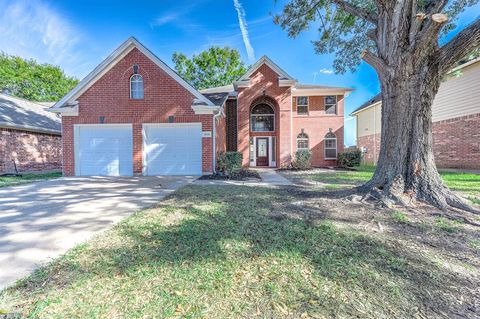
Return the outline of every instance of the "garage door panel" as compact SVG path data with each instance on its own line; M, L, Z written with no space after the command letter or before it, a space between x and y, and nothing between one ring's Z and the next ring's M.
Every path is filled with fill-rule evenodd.
M201 175L202 169L201 124L195 125L145 126L145 153L146 175Z
M78 129L78 138L79 142L78 151L78 175L94 175L123 176L129 176L133 174L132 153L132 129L128 126L117 126L103 125L101 126L80 126Z

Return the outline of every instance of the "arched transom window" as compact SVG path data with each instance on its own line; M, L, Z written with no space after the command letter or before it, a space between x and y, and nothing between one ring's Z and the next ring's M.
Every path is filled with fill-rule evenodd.
M303 128L301 133L297 135L297 150L309 150L309 138L307 134L303 132Z
M337 140L336 135L332 132L331 128L330 130L325 136L324 144L325 154L325 159L337 159Z
M135 74L131 76L130 81L130 98L133 99L143 99L144 97L144 87L143 78L140 74Z
M274 124L275 120L275 116L272 107L266 104L259 104L252 108L251 115L251 131L260 132L269 132L275 130Z

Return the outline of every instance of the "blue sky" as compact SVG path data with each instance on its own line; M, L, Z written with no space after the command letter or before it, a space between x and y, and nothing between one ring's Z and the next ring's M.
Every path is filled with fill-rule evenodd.
M128 37L133 35L167 63L171 65L172 52L180 51L190 56L214 45L235 47L239 50L245 63L249 64L266 54L300 82L351 87L356 90L347 98L345 114L346 144L351 146L355 141L355 121L347 115L380 90L376 74L368 65L361 63L356 72L337 75L332 72L332 55L315 55L311 42L318 36L315 25L295 39L290 39L280 27L273 24L272 15L280 11L285 0L205 0L187 1L183 0L129 1L91 1L0 0L0 51L58 65L64 69L67 74L82 78ZM468 9L461 17L459 25L465 25L479 15L480 5Z

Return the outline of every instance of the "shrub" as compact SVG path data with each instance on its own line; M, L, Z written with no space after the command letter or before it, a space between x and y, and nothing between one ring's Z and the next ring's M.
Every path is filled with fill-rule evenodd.
M243 157L242 153L238 152L223 152L218 155L217 160L217 171L227 176L232 177L240 173L242 169L242 163Z
M292 167L295 169L307 169L311 168L311 162L312 154L310 150L298 150L295 155L295 159L292 163Z
M362 153L359 149L354 151L346 152L338 154L338 162L339 166L344 167L350 167L359 166L361 163L362 157Z

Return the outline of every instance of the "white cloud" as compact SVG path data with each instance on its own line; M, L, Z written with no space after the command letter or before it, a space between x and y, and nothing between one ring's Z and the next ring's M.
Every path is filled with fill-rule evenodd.
M329 75L334 73L335 72L331 69L323 68L318 71L322 74Z
M17 55L27 58L32 58L45 63L45 62L55 64L65 68L67 73L77 75L84 71L79 69L85 66L85 61L80 58L77 48L80 42L81 36L81 32L77 29L64 17L46 4L40 0L16 0L7 2L0 2L0 50L10 54Z
M245 11L239 0L234 0L234 5L237 12L240 28L245 46L247 53L248 58L250 63L254 63L255 61L255 57L254 50L250 42L245 15L246 17Z
M179 14L169 13L166 14L161 16L160 16L151 23L152 28L153 27L157 26L161 26L169 23L173 21L178 18L179 18Z

